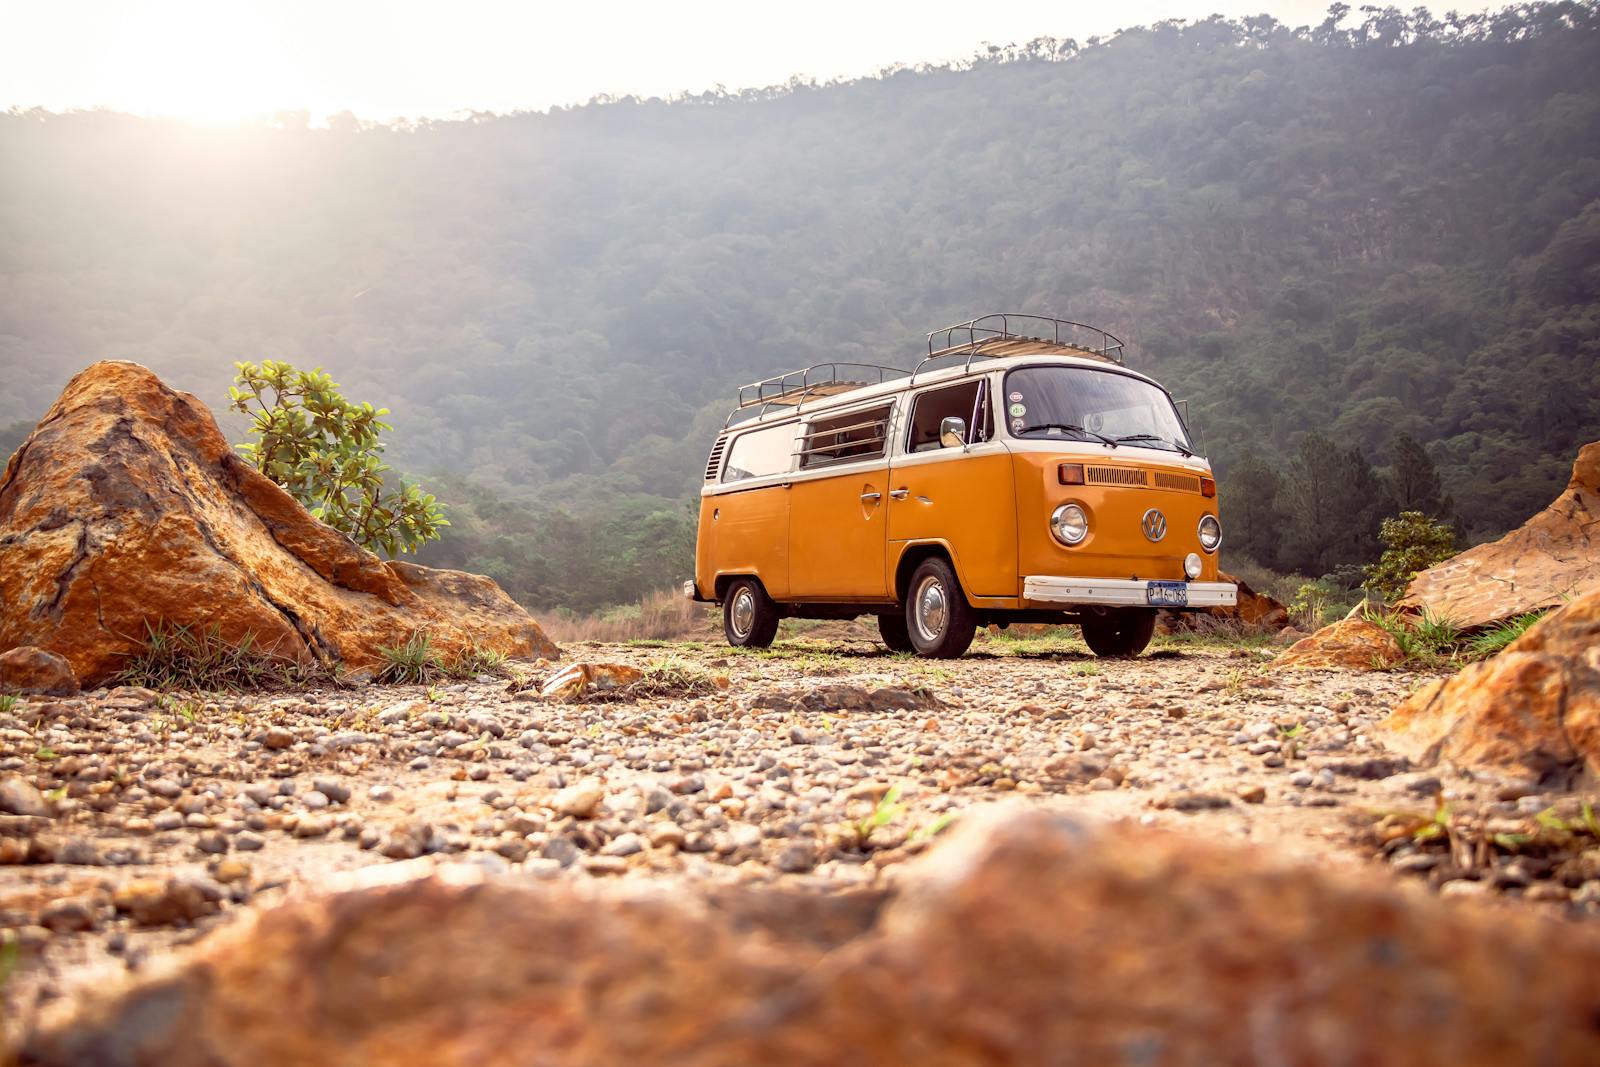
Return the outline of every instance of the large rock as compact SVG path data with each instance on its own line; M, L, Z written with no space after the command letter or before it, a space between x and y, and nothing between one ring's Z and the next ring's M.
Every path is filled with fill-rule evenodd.
M61 656L33 646L22 646L0 653L0 693L23 693L70 696L80 692L80 685L70 663Z
M1424 766L1443 760L1560 788L1600 783L1600 591L1595 591L1550 614L1494 658L1424 687L1396 708L1378 729L1386 744Z
M906 873L897 895L820 896L754 889L698 894L623 885L610 890L495 880L462 865L416 880L412 863L367 874L378 882L292 903L243 919L122 988L95 987L56 1005L26 1043L21 1062L37 1067L282 1065L626 1065L660 1063L686 1067L762 1065L1306 1064L1443 1065L1600 1062L1599 933L1530 915L1460 907L1351 875L1293 865L1253 851L1135 827L1102 827L1020 806L973 817Z
M299 664L366 668L382 666L380 648L396 646L423 630L444 653L474 646L515 656L560 655L535 622L488 578L382 561L310 515L297 501L235 454L203 403L169 388L142 365L103 361L78 374L0 475L0 649L33 644L64 656L85 686L113 679L147 635L147 624L217 628L223 639L236 644L252 634L257 646Z
M1404 659L1404 653L1394 636L1382 627L1364 618L1348 618L1325 627L1297 641L1275 659L1273 666L1279 668L1370 670L1389 668Z
M1500 540L1470 549L1415 576L1399 606L1448 619L1466 630L1481 627L1524 613L1559 606L1570 598L1600 588L1600 441L1583 446L1576 458L1568 487L1552 504Z

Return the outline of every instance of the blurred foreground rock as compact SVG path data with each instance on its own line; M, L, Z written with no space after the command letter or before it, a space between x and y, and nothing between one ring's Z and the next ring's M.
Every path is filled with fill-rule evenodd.
M114 360L94 364L74 379L0 475L0 650L31 644L64 656L85 686L113 679L147 635L147 625L214 627L232 645L252 634L257 648L290 662L356 669L382 667L381 647L400 646L417 631L427 631L435 648L446 654L475 647L522 657L560 654L531 618L488 578L382 561L310 515L297 501L235 454L202 402L169 388L144 366Z
M817 895L748 889L692 895L618 885L602 891L494 879L471 867L388 866L358 885L262 912L225 930L124 988L92 988L54 1007L24 1045L20 1062L35 1065L423 1065L670 1064L678 1065L977 1064L1555 1064L1600 1062L1600 934L1557 922L1458 905L1161 831L1097 825L1016 805L977 814L908 870L894 894Z
M1528 612L1558 607L1572 597L1600 588L1600 441L1580 449L1567 488L1552 504L1500 540L1475 547L1416 575L1399 606L1445 618L1464 629L1475 629Z
M1446 760L1459 766L1481 768L1559 789L1600 783L1600 593L1599 589L1546 616L1490 661L1470 666L1450 678L1433 681L1396 708L1380 729L1385 744L1424 766Z
M1393 635L1376 623L1360 618L1348 618L1325 627L1297 641L1277 657L1272 664L1277 668L1345 669L1362 670L1384 669L1401 661L1405 655Z

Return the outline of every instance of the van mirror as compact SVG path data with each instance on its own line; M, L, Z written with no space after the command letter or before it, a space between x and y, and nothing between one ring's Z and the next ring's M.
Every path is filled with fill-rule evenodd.
M942 419L940 426L940 443L942 447L966 447L966 424L960 417L950 416Z

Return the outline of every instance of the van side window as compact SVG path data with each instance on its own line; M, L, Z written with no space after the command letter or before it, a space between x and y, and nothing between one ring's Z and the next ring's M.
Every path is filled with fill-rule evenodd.
M722 481L729 482L786 473L791 469L795 431L795 423L760 429L740 434L734 438L724 470Z
M885 455L888 425L892 405L887 404L880 407L854 411L848 414L817 419L812 422L801 449L802 468L811 468L835 462L875 458Z
M959 417L967 426L967 444L974 444L991 439L993 435L993 418L986 380L981 380L919 394L915 399L910 424L908 452L932 451L940 448L939 433L942 420L947 417Z

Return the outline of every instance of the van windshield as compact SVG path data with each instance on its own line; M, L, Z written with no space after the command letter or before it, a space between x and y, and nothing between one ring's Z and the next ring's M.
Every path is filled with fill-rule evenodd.
M1026 439L1060 439L1155 448L1191 454L1193 450L1181 421L1168 395L1156 385L1126 374L1081 367L1023 367L1007 374L1005 388L1006 424L1014 436Z

